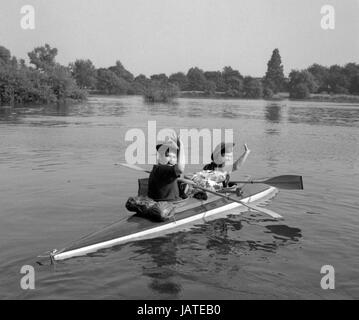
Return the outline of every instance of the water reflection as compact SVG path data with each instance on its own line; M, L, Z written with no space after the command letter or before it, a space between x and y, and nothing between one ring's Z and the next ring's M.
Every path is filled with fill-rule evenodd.
M349 108L344 106L330 107L319 107L316 105L312 105L308 106L292 106L288 108L288 120L293 123L319 124L323 125L344 126L359 126L359 107L355 107Z
M280 134L280 130L278 129L273 128L269 128L265 130L265 133L268 135L278 135Z
M131 106L119 101L114 102L102 101L94 101L90 100L82 103L72 104L53 104L29 107L19 107L11 109L6 109L0 110L0 119L5 118L10 119L17 115L22 118L30 116L61 117L82 117L105 116L111 116L122 117L128 114L131 108ZM43 121L40 117L38 122Z
M172 295L177 297L181 291L181 285L174 279L176 272L171 267L181 263L177 256L178 246L186 235L183 233L178 233L170 236L157 238L136 242L135 245L138 249L135 251L142 255L150 255L155 265L149 267L145 265L143 267L143 274L151 279L149 286L151 289L161 294Z
M15 113L0 113L0 121L8 122L10 123L14 123L17 118L17 114Z
M268 225L267 227L266 225L267 232L273 234L273 238L280 240L284 243L289 241L298 242L301 237L302 237L301 230L298 228L290 227L286 225Z
M179 99L170 103L154 103L148 104L144 102L142 97L132 96L124 97L92 96L86 101L75 104L58 104L10 109L6 108L0 109L0 121L10 121L17 118L21 119L30 116L39 116L38 121L44 120L40 116L73 118L80 117L125 117L133 114L142 115L146 118L159 115L167 117L201 118L246 119L252 119L265 120L269 125L284 123L284 110L288 110L288 121L294 123L318 124L348 126L359 126L359 107L355 105L333 104L326 105L322 103L289 101L281 102L266 102L262 100L231 100L209 99ZM266 131L269 135L279 134L278 130L271 128Z
M238 116L233 108L229 107L224 107L221 113L221 117L224 118L237 118Z
M176 101L174 101L166 103L156 103L143 101L141 109L142 110L152 116L162 115L171 116L183 116L182 111L178 109L179 103Z
M277 104L270 104L265 107L265 118L268 122L279 123L281 122L282 118L282 109L281 105Z
M142 256L150 256L151 262L142 263L143 275L151 279L149 288L163 295L168 295L174 298L179 298L182 289L181 279L185 278L192 281L197 281L211 274L215 277L217 273L232 272L237 267L238 259L243 255L248 255L252 252L275 253L281 246L297 243L302 236L300 229L281 224L273 224L273 220L234 216L234 218L220 218L198 226L187 232L179 232L158 238L134 242L135 252ZM252 231L260 226L262 230L253 235ZM271 240L263 234L271 234ZM246 236L246 232L251 233L251 237ZM196 276L191 275L195 268ZM252 230L243 230L250 227ZM232 256L236 257L233 262ZM179 257L183 257L184 261Z
M301 238L301 230L297 228L293 228L285 225L273 225L263 226L269 231L265 232L272 234L274 241L270 242L261 240L256 241L245 239L246 238L241 239L239 231L244 227L244 223L255 225L258 225L264 222L264 224L267 220L260 221L255 218L251 219L241 218L241 221L228 219L217 220L216 224L217 224L215 236L213 238L213 235L208 237L207 248L209 250L213 250L216 254L225 255L232 253L238 253L243 254L249 251L262 251L275 253L280 246L291 241L296 242ZM218 229L218 223L226 224L225 228ZM235 232L235 237L229 235L233 232ZM208 236L208 227L207 232L203 232ZM221 230L220 234L217 230Z

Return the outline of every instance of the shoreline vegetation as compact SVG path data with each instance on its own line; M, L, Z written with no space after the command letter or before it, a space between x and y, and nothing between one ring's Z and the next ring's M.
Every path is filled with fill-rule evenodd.
M89 94L118 95L141 95L147 103L170 102L176 98L254 99L277 100L291 99L296 100L359 103L359 64L349 63L343 66L335 65L328 67L315 64L303 70L293 70L285 78L281 58L278 48L274 50L267 64L266 74L262 77L243 76L240 72L229 66L225 66L222 71L204 71L196 67L190 68L186 74L182 72L173 73L169 76L163 73L151 75L149 78L142 74L135 76L122 65L120 61L116 61L115 65L107 68L96 68L90 60L79 59L67 66L60 65L55 59L59 50L46 44L28 53L29 65L22 59L15 58L6 47L0 46L0 112L16 106L32 106L55 103L60 104L85 100Z

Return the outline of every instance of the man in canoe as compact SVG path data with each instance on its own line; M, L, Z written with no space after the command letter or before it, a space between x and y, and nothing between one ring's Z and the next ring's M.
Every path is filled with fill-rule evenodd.
M166 142L157 145L156 147L158 154L158 164L154 165L149 177L148 188L148 196L154 200L159 201L175 201L181 199L177 178L185 171L185 157L183 144L179 135L177 138L173 136L165 141Z

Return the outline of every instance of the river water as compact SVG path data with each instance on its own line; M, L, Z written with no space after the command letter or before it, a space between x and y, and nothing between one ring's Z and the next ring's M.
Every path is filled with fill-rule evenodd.
M0 299L286 299L359 299L359 105L310 102L242 100L182 99L175 104L145 105L140 97L110 97L92 96L86 102L71 106L16 109L16 114L0 114ZM267 207L285 216L283 221L276 221L262 215L246 212L242 215L232 215L202 224L192 230L126 244L85 257L74 258L53 265L36 265L37 256L51 249L59 248L88 233L99 229L127 215L124 205L128 197L137 193L137 179L146 175L113 165L124 160L124 151L129 143L125 141L125 133L132 128L147 130L148 120L156 121L157 128L233 128L238 153L245 141L252 151L246 163L235 176L267 177L284 174L299 174L303 176L305 189L300 191L281 190ZM21 270L25 264L35 267L35 290L21 290ZM329 264L335 269L335 290L321 289L321 267ZM197 170L200 166L193 165L186 168L190 172Z

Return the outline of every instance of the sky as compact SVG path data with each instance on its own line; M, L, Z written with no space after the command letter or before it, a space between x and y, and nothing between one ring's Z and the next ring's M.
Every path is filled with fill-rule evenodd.
M97 68L112 66L118 59L133 75L144 74L148 76L159 73L187 72L190 67L196 66L206 71L222 70L224 66L229 66L240 71L244 75L263 76L273 49L279 48L286 76L292 69L303 69L314 63L325 65L340 64L351 62L359 63L359 0L106 0L0 0L0 45L5 46L18 58L27 58L27 53L35 47L47 43L59 50L57 61L65 65L78 59L90 59ZM20 10L23 5L32 5L35 10L35 30L23 30L19 24L22 17ZM335 10L335 30L323 30L320 24L322 17L320 10L323 5L332 5Z

